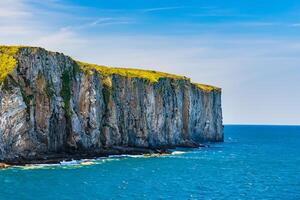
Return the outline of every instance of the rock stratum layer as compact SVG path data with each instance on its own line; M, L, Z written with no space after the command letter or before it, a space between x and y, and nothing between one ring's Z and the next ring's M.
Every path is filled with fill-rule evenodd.
M133 69L111 68L78 62L63 54L47 51L41 48L25 47L15 47L1 46L0 51L0 161L7 162L14 162L39 159L46 159L56 155L96 155L104 152L117 153L125 149L161 149L175 147L191 147L203 142L214 142L223 141L223 133L221 99L221 89L211 86L192 83L188 78L159 72Z

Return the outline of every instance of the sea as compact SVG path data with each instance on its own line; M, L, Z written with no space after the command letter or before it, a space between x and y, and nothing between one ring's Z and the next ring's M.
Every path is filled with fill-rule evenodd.
M14 200L23 199L56 200L115 199L142 199L172 199L176 200L217 199L231 200L238 199L264 199L295 200L300 199L300 126L276 126L246 125L225 125L225 143L211 143L208 147L193 149L175 149L172 154L161 156L132 156L126 155L95 159L64 162L54 165L34 165L8 168L0 171L0 199L6 200L10 199Z

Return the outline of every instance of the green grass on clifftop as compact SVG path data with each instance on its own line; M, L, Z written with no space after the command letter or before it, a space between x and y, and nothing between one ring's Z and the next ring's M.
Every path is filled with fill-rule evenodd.
M202 90L206 92L217 91L221 91L221 88L216 87L214 86L202 84L197 83L193 83L195 86Z
M118 75L126 77L136 78L140 78L148 80L151 82L157 82L161 78L167 78L185 80L190 80L189 78L182 76L175 75L166 73L148 70L135 69L127 68L119 68L109 67L92 64L85 63L77 61L77 62L84 71L88 71L94 69L100 73L105 76Z
M0 85L11 71L12 72L17 64L17 62L15 58L14 59L14 55L18 52L19 48L20 47L0 46Z
M148 80L152 83L158 82L160 78L169 78L174 79L185 80L190 81L190 79L186 77L160 72L148 70L135 69L127 68L120 68L110 67L99 65L86 63L78 61L77 62L77 63L83 71L90 71L94 69L100 73L104 76L118 75L127 77L136 78L142 78ZM198 88L206 92L217 91L221 91L221 89L220 88L208 85L196 83L191 83L194 85Z

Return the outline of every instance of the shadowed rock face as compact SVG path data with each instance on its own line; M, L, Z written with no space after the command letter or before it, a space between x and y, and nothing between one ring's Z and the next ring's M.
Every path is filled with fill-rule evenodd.
M83 71L75 61L63 54L50 52L40 48L21 48L14 56L17 62L16 67L0 85L0 160L7 161L33 159L42 155L48 155L60 153L68 154L97 153L117 147L132 147L157 149L180 146L190 147L203 142L223 141L223 134L221 100L221 91L217 89L206 91L193 84L187 79L160 78L157 82L151 82L146 79L114 75L105 76L95 70Z

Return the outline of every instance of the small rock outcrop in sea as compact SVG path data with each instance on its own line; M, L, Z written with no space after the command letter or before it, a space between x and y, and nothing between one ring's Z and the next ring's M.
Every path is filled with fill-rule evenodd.
M61 53L49 52L42 48L5 46L0 46L0 162L23 162L38 159L45 159L49 157L78 155L80 156L114 152L124 148L161 149L173 147L192 147L203 142L223 141L223 134L221 100L221 89L211 86L192 83L189 78L159 72L133 69L113 68L79 62Z

